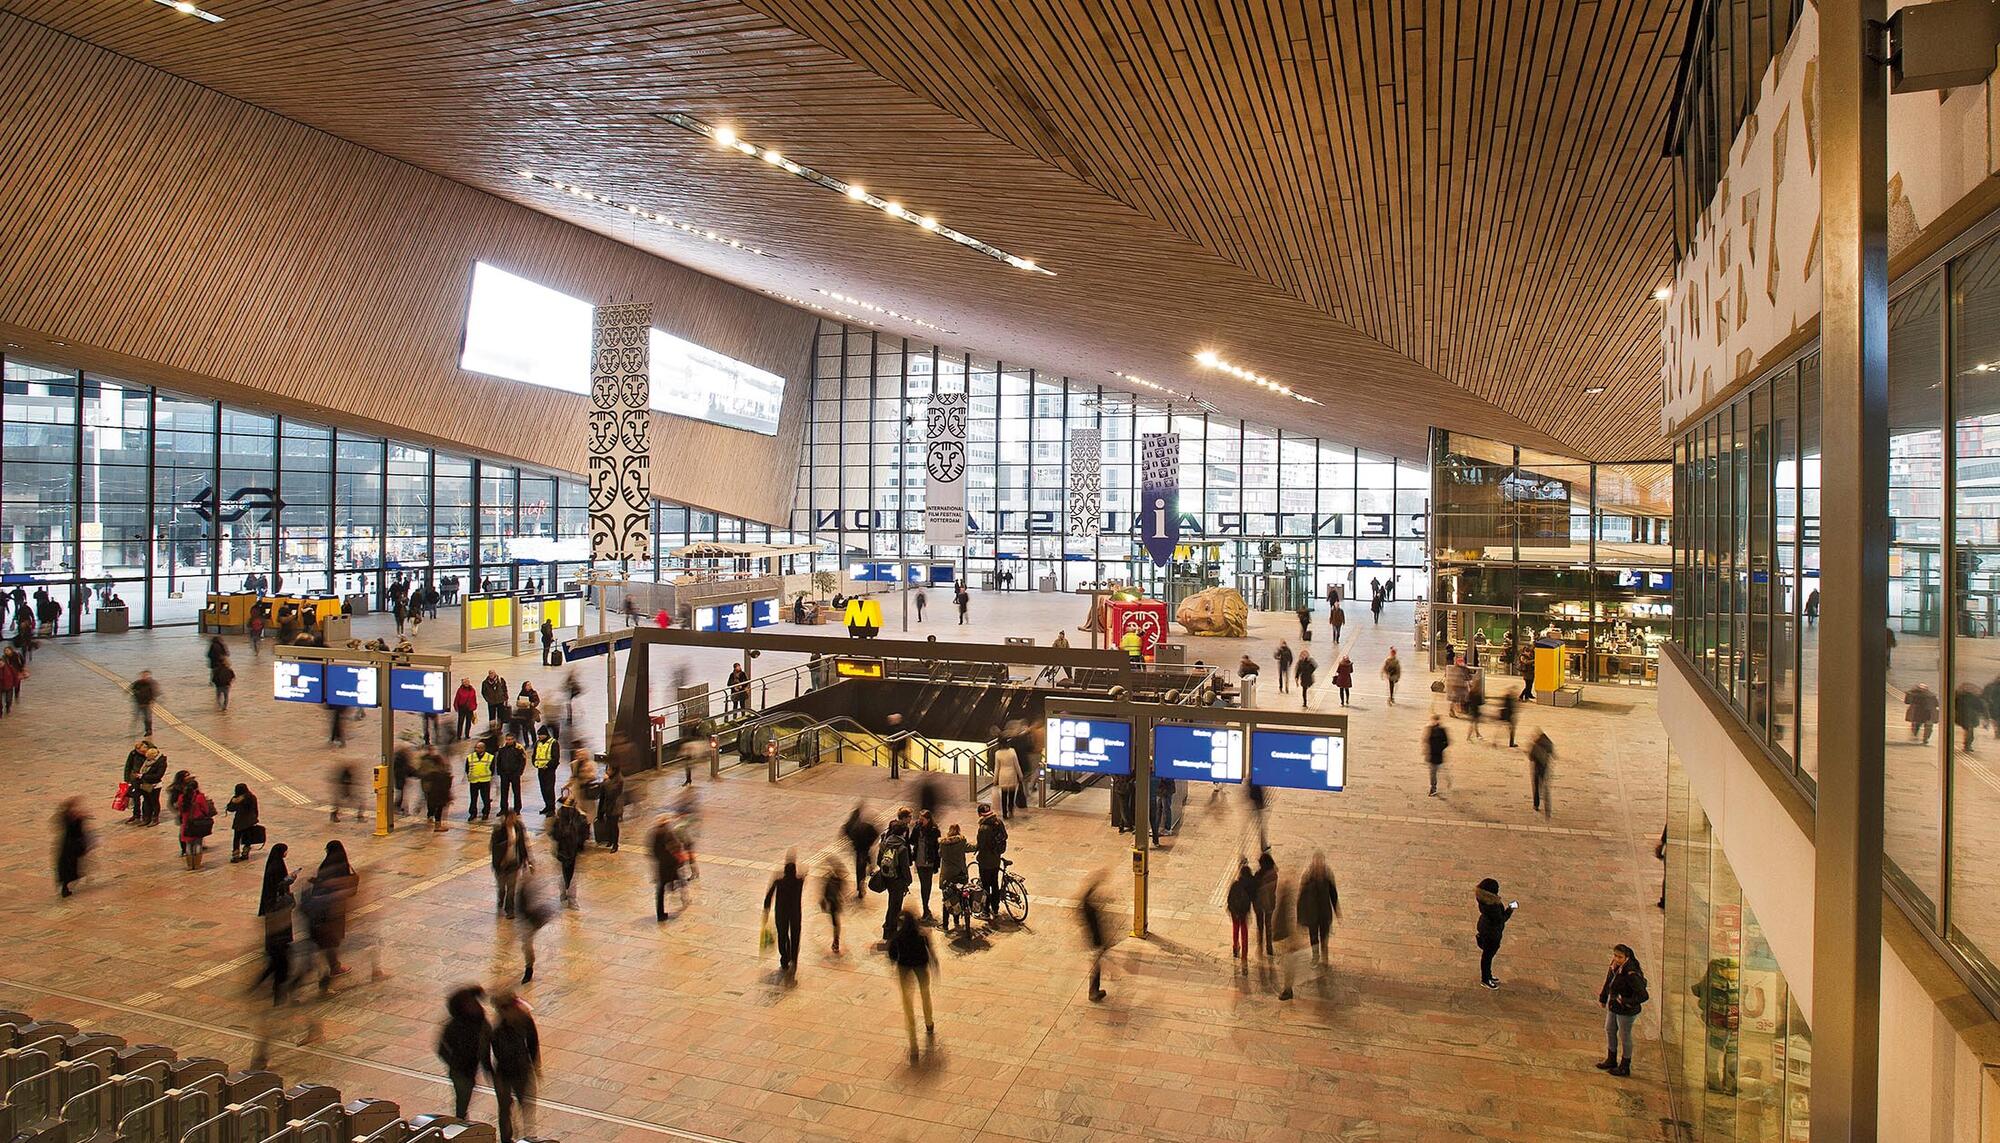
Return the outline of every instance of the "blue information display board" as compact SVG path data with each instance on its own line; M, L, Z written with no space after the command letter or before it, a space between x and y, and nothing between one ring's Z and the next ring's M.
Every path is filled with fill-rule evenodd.
M719 630L718 608L712 607L698 607L693 610L693 628L698 632L713 632Z
M740 632L748 629L749 615L748 603L743 602L720 605L716 610L721 631Z
M324 677L322 664L316 662L279 660L274 663L273 696L276 700L315 703L322 702Z
M762 599L751 602L751 622L753 627L765 627L779 622L780 601L776 599Z
M329 663L324 665L325 677L324 691L326 704L334 706L372 708L379 705L379 685L376 667Z
M391 706L394 711L443 714L448 710L449 698L446 692L447 678L444 671L397 667L391 669Z
M1153 727L1153 764L1155 777L1180 780L1235 783L1242 781L1244 764L1243 730L1235 727L1162 723Z
M1054 768L1115 775L1130 775L1132 724L1124 720L1094 720L1071 718L1058 715L1049 719L1047 725L1048 765Z
M1345 735L1337 732L1253 728L1250 738L1249 761L1251 778L1258 784L1276 787L1338 791L1344 789L1346 773Z

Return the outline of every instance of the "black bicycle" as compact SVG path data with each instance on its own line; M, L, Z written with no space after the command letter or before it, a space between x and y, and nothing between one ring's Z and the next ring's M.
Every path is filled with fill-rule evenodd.
M1004 857L1000 859L1002 871L997 901L986 902L986 907L996 914L1004 915L1016 924L1023 923L1029 914L1029 896L1024 877L1011 871L1012 862ZM974 886L974 894L981 892L978 888L982 883L976 874L977 864L976 858L970 863L975 871L969 883Z

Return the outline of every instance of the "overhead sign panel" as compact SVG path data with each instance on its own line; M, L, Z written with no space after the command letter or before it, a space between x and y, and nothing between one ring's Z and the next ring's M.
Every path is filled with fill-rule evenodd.
M379 682L376 667L333 663L324 665L325 673L325 700L328 705L372 708L379 706Z
M1346 777L1345 734L1337 732L1253 728L1250 737L1249 763L1251 777L1258 784L1277 787L1337 791L1344 789Z
M322 664L316 662L279 660L274 663L273 698L283 701L322 703L324 675Z
M1132 723L1126 720L1108 719L1084 719L1055 715L1047 722L1048 765L1054 768L1115 775L1129 775L1131 771Z
M1153 763L1155 776L1180 780L1235 783L1242 781L1245 756L1243 730L1228 726L1161 723L1153 727Z
M391 706L394 711L443 714L448 710L447 677L445 671L398 667L391 670Z

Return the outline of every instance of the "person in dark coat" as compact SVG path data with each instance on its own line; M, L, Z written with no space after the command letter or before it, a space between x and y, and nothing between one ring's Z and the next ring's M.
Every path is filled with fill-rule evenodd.
M1103 891L1103 873L1092 875L1081 889L1078 902L1079 919L1087 945L1091 951L1091 965L1089 999L1093 1002L1101 1002L1107 994L1101 986L1102 963L1110 942L1106 921L1098 901Z
M1000 901L1003 858L1007 848L1008 833L1000 817L992 812L990 804L982 802L978 807L980 818L975 841L975 854L984 891L984 914L989 918L994 916Z
M1336 665L1333 681L1339 695L1340 706L1348 706L1353 682L1353 665L1350 657L1343 655Z
M1425 733L1425 748L1430 780L1429 796L1438 797L1438 779L1441 768L1444 763L1448 741L1447 734L1438 717L1434 715Z
M566 791L558 804L557 811L550 830L552 843L561 873L562 886L560 897L563 906L573 909L577 907L574 879L577 862L589 838L590 826L576 806L573 800Z
M798 872L795 852L787 855L783 871L770 883L764 902L765 912L773 917L781 971L789 975L796 975L802 926L802 902L805 879Z
M1279 883L1278 871L1272 854L1266 848L1257 861L1253 902L1253 912L1257 933L1257 942L1265 958L1269 959L1275 954L1274 941L1274 925Z
M672 919L665 907L666 890L682 885L682 857L681 844L670 815L662 814L655 823L649 835L649 846L653 860L656 886L656 921L663 922ZM686 893L683 889L683 907L686 902Z
M510 1141L521 1138L530 1130L536 1082L541 1068L538 1032L528 1006L509 990L494 997L495 1018L490 1037L490 1071L497 1101L500 1139ZM515 1134L517 1108L521 1134Z
M598 844L615 853L619 850L621 828L625 805L625 779L622 771L615 763L607 766L596 808L594 827Z
M942 834L929 809L920 809L911 832L913 866L918 880L922 921L933 921L931 901L934 880L940 863L939 846L942 839Z
M913 878L913 858L910 837L909 812L906 808L884 830L878 846L873 886L886 897L883 937L884 942L893 936L895 925Z
M1247 973L1250 948L1249 919L1255 903L1257 886L1256 877L1247 860L1239 860L1238 870L1227 891L1225 903L1231 921L1232 955L1239 963L1239 971Z
M479 1072L492 1070L491 1031L485 1015L485 990L477 985L455 989L447 998L447 1020L441 1031L436 1048L437 1055L446 1066L454 1089L456 1118L466 1119Z
M452 779L451 770L444 762L441 754L434 749L425 749L418 765L418 781L425 803L425 813L435 833L449 829L444 820L449 804Z
M969 880L969 869L967 861L968 840L964 837L958 824L953 822L938 843L939 867L939 878L941 885L941 911L948 933L955 919L962 927L962 931L969 935L971 927L970 912L960 910L957 904L963 900L958 890Z
M264 924L265 967L252 988L268 979L272 981L272 1001L274 1006L282 1004L289 991L292 978L291 954L293 939L294 894L291 889L296 876L286 868L287 844L279 843L270 847L263 875L257 914Z
M1133 785L1134 780L1130 775L1122 774L1114 776L1111 789L1110 804L1111 823L1118 832L1128 832L1133 828L1132 811Z
M864 805L857 803L842 828L842 832L853 853L856 878L856 899L864 898L869 873L868 860L878 836L877 828L864 817Z
M1955 690L1953 706L1953 721L1963 734L1962 751L1969 754L1973 752L1975 732L1987 715L1987 709L1980 692L1968 684L1962 684Z
M1511 749L1517 745L1516 741L1518 713L1517 698L1512 691L1503 690L1499 700L1497 718L1506 725L1508 736L1508 745Z
M915 916L906 912L899 917L887 943L887 950L890 960L897 968L909 1042L910 1061L913 1065L920 1057L916 1034L912 990L913 984L921 993L927 1040L936 1038L931 993L931 979L936 961L928 939L918 926Z
M1478 883L1475 896L1478 915L1476 930L1476 942L1481 951L1481 983L1489 989L1499 989L1501 982L1492 974L1492 964L1502 941L1505 927L1517 907L1517 902L1503 901L1499 894L1500 886L1496 879L1486 878Z
M73 797L66 800L56 816L56 828L58 836L55 858L55 874L61 898L72 896L71 885L83 876L83 860L89 848L86 821L81 799Z
M511 810L518 813L524 810L522 798L522 780L527 767L527 753L514 733L507 733L494 757L494 769L497 779L500 812L504 815Z
M845 876L837 859L829 856L826 861L821 872L820 907L828 919L832 930L832 952L837 955L841 952L840 941L841 927L840 918L846 902Z
M225 807L232 815L232 863L249 860L253 832L259 825L259 805L256 797L244 783L238 783Z
M1330 953L1330 933L1332 922L1339 913L1337 885L1327 865L1323 852L1316 851L1300 881L1298 894L1297 919L1309 938L1313 962L1323 964L1328 961Z
M1633 1051L1633 1025L1649 995L1645 977L1631 946L1621 943L1614 946L1612 958L1597 1001L1606 1009L1607 1058L1595 1066L1615 1076L1629 1076Z

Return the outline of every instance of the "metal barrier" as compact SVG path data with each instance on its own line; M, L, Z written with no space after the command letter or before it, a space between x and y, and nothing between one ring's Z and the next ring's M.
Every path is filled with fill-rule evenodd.
M60 1119L69 1126L72 1140L84 1141L103 1136L114 1136L119 1122L124 1116L160 1095L169 1076L166 1063L155 1061L112 1077L69 1098L61 1106Z
M181 1133L179 1143L255 1143L275 1133L281 1125L286 1104L284 1093L276 1088L267 1088L244 1102L226 1104L209 1117L189 1127Z
M170 1088L158 1097L135 1108L120 1119L116 1129L123 1143L177 1143L190 1128L215 1116L223 1105L222 1097L223 1081L220 1075L203 1075L190 1086Z
M364 1136L356 1137L356 1143L407 1143L412 1133L411 1124L398 1117ZM350 1132L350 1138L355 1138L354 1133Z
M407 1143L499 1143L497 1132L492 1125L467 1121L448 1116L418 1116L410 1122L414 1132Z

